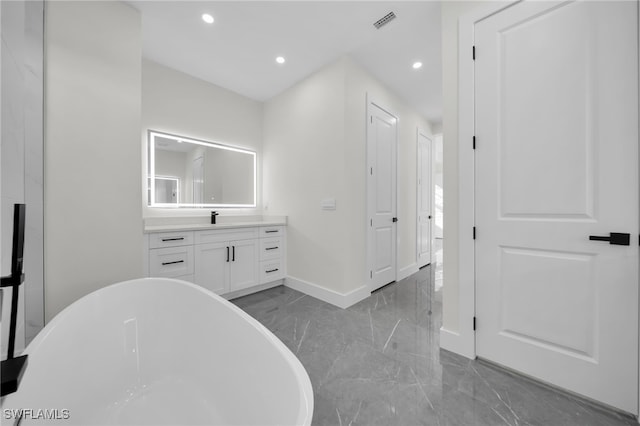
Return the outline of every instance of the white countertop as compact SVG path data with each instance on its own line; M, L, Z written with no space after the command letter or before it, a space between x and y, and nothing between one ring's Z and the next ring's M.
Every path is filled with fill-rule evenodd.
M210 220L206 218L161 218L145 219L144 229L144 233L166 232L200 230L224 229L239 228L262 226L283 226L287 224L287 216L241 217L232 217L218 216L217 221L220 223L214 224L207 223L202 220Z

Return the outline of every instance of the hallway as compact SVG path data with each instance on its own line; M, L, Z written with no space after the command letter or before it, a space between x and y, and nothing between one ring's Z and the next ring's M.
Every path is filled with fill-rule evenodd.
M634 419L594 407L586 402L477 361L473 361L439 349L439 332L442 312L441 291L441 269L437 263L435 270L429 265L408 278L384 287L356 305L343 310L283 286L232 301L274 332L298 357L307 370L313 385L315 398L313 425L582 425L636 425Z

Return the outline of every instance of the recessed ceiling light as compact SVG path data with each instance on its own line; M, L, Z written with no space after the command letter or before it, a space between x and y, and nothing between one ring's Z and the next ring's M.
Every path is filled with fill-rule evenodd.
M422 63L422 62L417 61L419 62L414 62L412 66L414 68L412 69L417 69L421 68L423 64Z
M279 56L276 58L276 62L279 64L281 64L285 63L285 58L281 56Z
M202 15L202 17L203 21L209 24L212 24L214 21L214 19L212 15L206 13Z

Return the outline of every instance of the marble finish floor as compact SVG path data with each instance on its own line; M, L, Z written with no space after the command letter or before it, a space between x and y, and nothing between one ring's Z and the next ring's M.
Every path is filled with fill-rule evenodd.
M441 325L441 293L436 271L427 266L410 277L385 287L346 311L291 289L281 286L231 301L263 324L281 339L298 357L308 372L314 389L315 402L313 425L355 426L360 425L609 425L638 425L634 419L596 407L582 400L478 361L473 361L439 349L439 329Z

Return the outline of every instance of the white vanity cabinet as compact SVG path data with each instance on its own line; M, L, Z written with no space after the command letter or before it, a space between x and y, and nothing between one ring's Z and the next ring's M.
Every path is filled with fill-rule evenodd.
M281 225L255 226L244 225L236 227L213 227L209 229L198 229L179 232L148 232L148 275L177 278L192 282L218 294L233 297L257 291L279 284L286 275L285 261L286 245L285 227Z
M203 231L196 232L195 247L195 283L219 294L223 294L259 285L258 262L258 252L259 248L258 235L258 228L242 228L238 229Z

